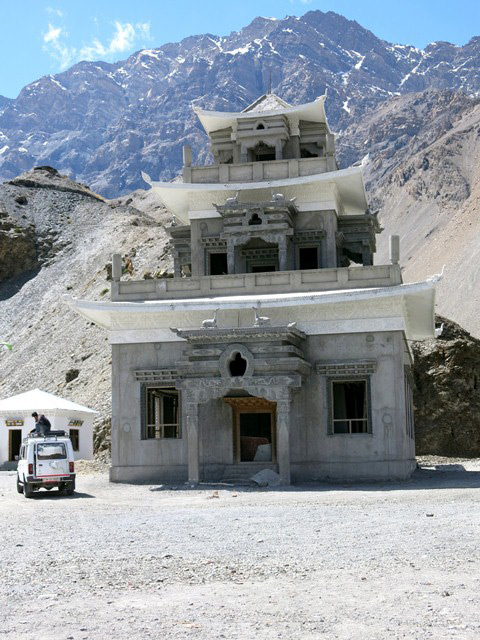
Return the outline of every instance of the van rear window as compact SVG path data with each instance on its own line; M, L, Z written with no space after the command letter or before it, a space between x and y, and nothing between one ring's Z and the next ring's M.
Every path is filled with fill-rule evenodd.
M44 443L42 444L37 444L37 456L39 460L66 459L66 449L65 444L61 443Z

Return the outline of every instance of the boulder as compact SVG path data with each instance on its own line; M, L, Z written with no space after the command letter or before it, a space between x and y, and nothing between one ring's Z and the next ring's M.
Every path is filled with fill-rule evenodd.
M437 338L412 344L415 358L414 369L414 393L416 448L417 455L435 455L465 457L480 457L480 342L457 324L441 316L436 316L437 325L444 324L442 334Z

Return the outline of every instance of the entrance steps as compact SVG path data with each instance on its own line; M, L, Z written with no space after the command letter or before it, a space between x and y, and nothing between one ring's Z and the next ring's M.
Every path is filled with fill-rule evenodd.
M239 464L228 465L225 469L222 481L227 483L236 484L251 484L250 478L260 471L266 469L270 469L276 472L279 472L276 463L262 462L249 463L248 462Z
M0 471L9 471L16 470L17 468L18 463L17 461L13 462L9 461L7 461L0 464Z

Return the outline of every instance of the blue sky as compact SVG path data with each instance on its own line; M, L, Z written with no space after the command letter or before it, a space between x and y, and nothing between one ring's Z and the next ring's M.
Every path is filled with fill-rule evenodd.
M0 23L2 27L0 42L0 95L15 97L23 86L43 75L60 72L81 59L114 61L124 59L133 52L144 47L154 48L190 35L207 32L219 35L226 35L245 26L258 15L280 18L290 15L301 15L310 10L334 11L355 20L378 36L391 42L414 45L422 48L431 41L446 40L462 46L474 35L480 35L480 2L473 0L403 0L399 2L372 0L240 0L63 0L0 0Z

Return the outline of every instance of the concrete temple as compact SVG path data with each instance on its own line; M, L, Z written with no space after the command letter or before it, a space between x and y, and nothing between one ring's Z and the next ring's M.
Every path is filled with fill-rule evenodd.
M193 167L190 147L184 147L183 183L158 183L143 175L178 221L170 229L175 278L137 281L122 279L120 255L114 255L111 302L68 301L79 313L107 330L112 348L112 481L196 482L246 479L264 467L277 471L283 483L321 479L386 479L407 477L415 467L411 375L411 341L434 337L435 277L423 283L402 284L397 236L390 239L390 264L374 265L376 235L382 231L376 216L368 208L360 165L339 171L335 158L335 143L324 111L324 96L307 105L291 106L273 94L266 94L240 113L195 111L209 137L214 164Z

